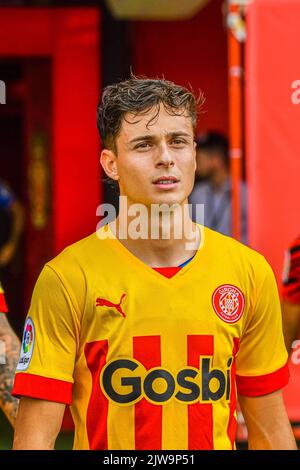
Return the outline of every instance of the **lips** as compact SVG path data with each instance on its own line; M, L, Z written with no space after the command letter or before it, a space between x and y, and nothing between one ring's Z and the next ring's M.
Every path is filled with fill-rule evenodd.
M177 183L180 180L174 176L161 176L163 177L159 177L154 180L153 184L160 185L165 185Z
M178 186L179 180L177 177L164 175L164 176L159 177L154 180L153 183L154 184L156 189L160 191L170 191L175 190Z

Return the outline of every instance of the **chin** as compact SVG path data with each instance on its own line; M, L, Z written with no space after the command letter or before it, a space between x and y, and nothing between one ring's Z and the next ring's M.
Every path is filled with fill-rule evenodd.
M140 195L141 197L136 194L134 198L129 196L131 203L142 204L148 207L154 204L158 205L163 204L171 205L176 204L182 205L186 201L188 196L186 194L182 194L182 191L175 192L175 191L170 192L160 193L161 194L155 193L151 193Z
M161 195L154 197L152 201L151 200L151 204L166 204L172 206L170 205L176 204L181 205L182 203L186 198L180 197L180 195L170 194L163 194L165 195Z

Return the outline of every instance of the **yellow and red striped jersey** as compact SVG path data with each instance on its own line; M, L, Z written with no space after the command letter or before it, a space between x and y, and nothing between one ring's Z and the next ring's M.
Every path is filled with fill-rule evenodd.
M36 284L25 327L21 353L13 393L18 396L22 395L69 404L75 424L74 449L233 449L236 429L236 395L258 396L270 393L284 386L288 380L287 357L282 334L280 305L274 275L263 256L232 239L201 226L202 244L193 259L181 269L172 268L169 277L145 264L124 247L107 227L100 230L101 239L94 234L69 247L45 266ZM103 237L105 229L110 236Z

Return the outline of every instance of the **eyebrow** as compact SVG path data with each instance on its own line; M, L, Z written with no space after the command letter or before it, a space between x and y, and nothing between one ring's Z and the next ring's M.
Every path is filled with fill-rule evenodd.
M147 135L142 135L135 138L129 141L129 144L132 144L140 141L149 140L147 141L153 140L151 141L156 140L157 137L155 135L151 134L145 134ZM180 137L184 137L193 138L191 135L183 131L173 131L175 132L170 132L166 134L166 137L169 138Z

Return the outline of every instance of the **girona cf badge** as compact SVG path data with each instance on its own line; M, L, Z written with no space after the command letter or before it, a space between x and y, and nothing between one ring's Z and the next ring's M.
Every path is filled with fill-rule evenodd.
M243 313L244 309L245 301L244 296L240 289L234 286L229 284L225 284L218 287L214 292L212 296L212 304L215 311L219 318L228 323L236 323L241 317Z

